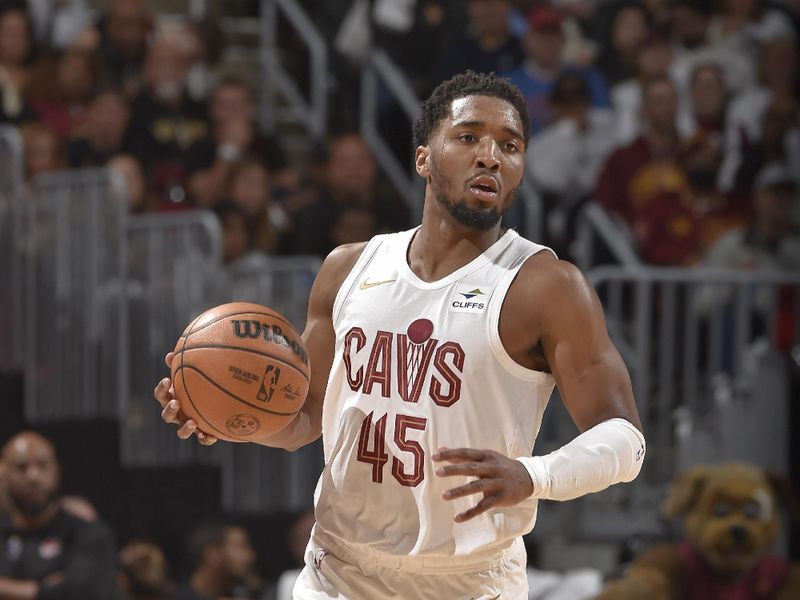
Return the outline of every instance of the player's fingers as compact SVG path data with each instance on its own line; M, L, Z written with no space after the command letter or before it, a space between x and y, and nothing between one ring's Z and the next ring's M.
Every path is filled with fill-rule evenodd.
M177 431L177 436L181 439L188 439L196 431L197 427L195 421L191 419L187 419L185 423L180 426Z
M179 423L178 415L180 408L178 401L174 399L169 399L164 405L164 407L161 413L162 420L168 423Z
M171 384L169 378L165 378L160 381L157 385L154 390L154 396L159 403L163 409L166 405L172 398L169 391Z
M455 521L461 523L473 518L485 512L496 505L497 497L490 495L486 496L472 508L455 516Z
M199 443L206 446L211 446L219 440L215 436L205 433L197 429L196 435Z
M460 475L465 476L476 476L476 477L492 475L494 466L473 462L462 462L442 466L437 468L435 472L437 476L444 477Z
M450 500L483 492L484 494L496 490L498 486L498 480L492 479L478 479L458 487L445 491L442 495L443 499Z
M165 363L167 367L171 369L172 359L173 361L174 356L174 352L168 352L165 356Z
M435 461L464 462L477 462L482 461L485 457L485 451L467 448L460 448L456 449L442 448L431 457Z

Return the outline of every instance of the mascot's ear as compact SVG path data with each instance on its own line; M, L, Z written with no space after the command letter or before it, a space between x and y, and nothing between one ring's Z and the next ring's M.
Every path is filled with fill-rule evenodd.
M785 477L772 472L767 472L765 475L774 491L775 495L784 506L792 522L796 523L800 523L800 502L790 480Z
M711 472L711 468L700 466L696 466L682 473L673 483L670 488L666 499L662 508L663 515L669 519L674 519L679 515L688 511L698 498L702 489L709 477Z

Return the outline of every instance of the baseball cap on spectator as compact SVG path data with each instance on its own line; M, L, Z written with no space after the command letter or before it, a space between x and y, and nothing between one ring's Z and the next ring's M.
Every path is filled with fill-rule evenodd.
M754 184L754 189L758 191L768 189L772 190L777 189L796 192L798 182L785 164L772 162L761 169L756 178Z
M531 9L528 15L528 23L531 31L537 32L562 32L563 14L558 8L548 5L540 5Z

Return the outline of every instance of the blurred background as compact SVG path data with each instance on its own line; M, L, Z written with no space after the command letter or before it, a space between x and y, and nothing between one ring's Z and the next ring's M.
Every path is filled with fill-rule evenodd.
M278 576L296 565L311 521L308 512L322 460L319 443L295 453L224 443L208 448L179 440L161 420L151 390L168 373L162 358L192 318L213 305L235 300L263 303L283 312L302 331L308 292L322 258L336 245L414 226L420 217L424 186L412 168L411 124L434 86L462 70L495 71L519 86L527 99L532 126L524 186L503 223L580 265L604 302L610 331L630 369L648 441L648 458L637 481L570 503L542 503L536 531L527 538L531 567L560 574L588 567L605 578L619 573L641 548L678 535L659 510L670 481L690 466L739 459L769 470L791 484L800 481L800 233L800 73L798 0L107 0L0 0L0 441L28 427L53 439L62 467L62 492L88 500L115 533L122 565L155 559L165 581L181 581L197 567L186 540L222 515L245 537L247 585L229 594L255 598L279 597ZM575 437L576 429L554 396L535 450L544 454ZM800 557L798 534L786 521L775 549L785 556Z

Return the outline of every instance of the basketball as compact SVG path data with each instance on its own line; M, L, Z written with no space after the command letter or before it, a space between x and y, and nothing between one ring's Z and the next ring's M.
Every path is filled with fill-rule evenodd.
M309 387L309 360L299 335L286 318L270 308L251 303L229 303L207 310L191 322L180 337L175 347L171 371L175 394L186 417L194 419L201 430L227 441L247 441L258 440L283 429L303 406Z

